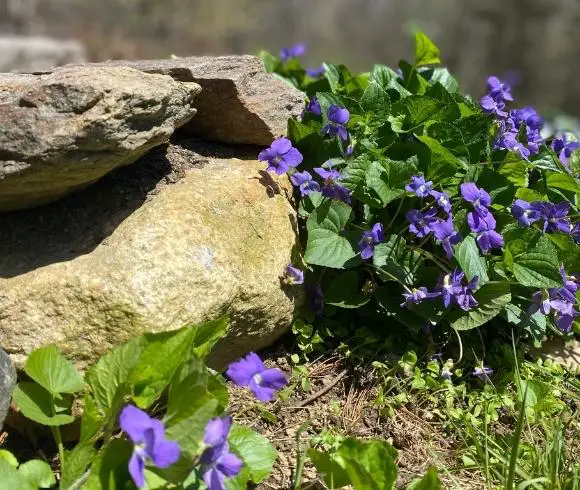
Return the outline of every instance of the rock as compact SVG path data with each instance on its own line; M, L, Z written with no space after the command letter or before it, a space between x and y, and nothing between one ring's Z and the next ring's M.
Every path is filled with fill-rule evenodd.
M194 57L144 61L113 61L92 66L128 66L149 73L171 75L175 80L198 83L203 89L195 104L199 115L183 128L188 134L198 136L207 140L238 144L251 144L269 146L274 138L286 134L288 118L299 116L304 107L304 94L272 75L265 72L262 62L255 56Z
M59 66L71 63L81 63L87 60L84 48L81 43L71 40L61 40L43 37L5 36L0 36L0 72L28 73L51 70Z
M562 337L556 337L542 343L541 348L532 350L531 354L536 357L539 357L545 360L549 360L564 367L571 373L580 375L580 341L576 339L566 339Z
M264 170L253 148L246 154L237 149L221 149L204 143L187 140L155 149L137 163L121 170L83 191L41 208L0 215L0 339L16 363L22 363L33 349L53 342L81 368L111 347L146 331L163 331L229 314L232 322L230 335L215 355L213 366L220 366L248 351L269 345L290 327L300 288L282 289L279 279L296 244L296 213L285 194L291 192L286 176L274 181Z
M176 128L190 120L196 114L191 102L200 90L198 84L178 82L167 76L143 73L129 68L117 67L72 67L58 69L48 75L28 75L0 74L0 212L31 207L52 201L94 182L115 168L131 164L152 148L167 141Z
M12 392L16 383L16 372L13 364L10 358L2 348L0 348L0 429L1 429L10 405L12 396Z

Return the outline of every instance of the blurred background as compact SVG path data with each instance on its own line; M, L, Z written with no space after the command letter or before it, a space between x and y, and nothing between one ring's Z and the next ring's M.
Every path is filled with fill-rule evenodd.
M369 69L375 63L396 64L400 58L410 58L413 48L409 33L415 28L421 28L440 45L443 59L467 92L477 97L485 90L485 79L489 74L508 75L512 81L519 80L514 90L518 102L534 104L539 110L564 109L575 116L580 113L580 42L580 0L0 0L0 35L43 36L78 40L84 48L69 46L69 54L59 61L68 62L85 57L92 61L116 58L149 58L206 54L255 53L262 49L277 53L281 47L300 42L307 43L306 65L315 66L322 61L345 63L353 71ZM0 46L0 58L15 52L5 40ZM35 40L40 50L47 41Z

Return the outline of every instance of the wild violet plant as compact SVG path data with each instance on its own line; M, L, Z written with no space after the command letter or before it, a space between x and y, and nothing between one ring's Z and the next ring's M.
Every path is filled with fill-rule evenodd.
M577 176L580 144L565 135L550 135L543 132L543 119L532 107L516 108L512 88L497 77L487 79L487 93L478 101L461 93L457 82L441 64L437 47L423 33L417 33L414 63L401 62L397 71L378 64L369 72L353 76L344 65L326 64L314 80L295 58L281 60L262 52L265 68L285 78L305 93L305 108L301 117L288 123L288 139L303 161L286 172L296 187L305 240L303 260L304 278L313 320L328 324L354 324L393 329L395 324L415 332L452 329L456 332L478 328L490 323L508 333L511 329L540 343L546 336L579 332L576 292L579 282L575 273L580 270L578 200L580 189ZM475 368L474 376L492 374L484 365Z
M226 332L227 320L223 318L200 325L189 325L178 330L140 336L106 354L81 377L71 363L53 346L37 349L29 357L23 370L31 380L18 383L13 400L24 417L52 429L59 451L59 489L138 489L203 488L210 490L243 490L251 482L258 483L268 476L278 453L266 438L248 428L234 423L227 412L228 396L225 378L205 365L204 361L214 345ZM276 368L266 368L257 354L251 353L242 359L231 364L227 372L232 381L253 391L259 404L273 400L277 391L288 384L284 373ZM22 463L23 471L8 464L0 456L0 477L14 488L31 489L52 487L56 481L50 465L38 460ZM60 427L76 422L80 424L80 439L72 449L65 450ZM73 416L72 409L75 398L82 400L83 411L80 417ZM36 467L35 473L26 469L28 463Z

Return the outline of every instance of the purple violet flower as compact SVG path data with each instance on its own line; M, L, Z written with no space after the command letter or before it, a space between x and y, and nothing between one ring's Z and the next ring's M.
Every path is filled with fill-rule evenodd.
M383 227L381 223L376 223L370 230L363 232L362 238L359 244L361 254L361 258L365 260L372 258L374 253L375 245L385 240L384 239Z
M297 149L292 146L292 142L286 138L282 137L276 139L272 142L271 147L260 152L258 156L258 160L263 161L267 161L269 165L267 171L275 172L277 175L281 175L287 172L292 167L296 167L302 162L303 158L302 154Z
M465 274L457 269L456 268L453 272L444 276L441 284L438 289L440 292L445 307L448 308L451 304L455 304L464 311L468 311L478 305L472 293L478 282L478 277L474 276L472 280L467 285L463 285L463 281Z
M409 306L421 303L423 300L435 298L440 296L441 294L437 292L429 293L426 287L421 287L417 288L413 288L410 293L402 293L405 301L399 305L402 307Z
M528 309L528 313L533 314L539 311L544 315L548 315L552 309L551 300L549 295L547 291L543 290L539 290L532 294L531 303Z
M297 44L286 48L282 48L279 53L280 59L284 62L288 61L289 59L296 58L300 57L304 55L306 51L306 46L303 44Z
M335 200L341 201L349 205L351 204L351 191L345 187L337 184L331 184L323 187L321 193L326 197Z
M283 277L283 283L290 285L300 285L304 283L304 272L298 268L290 264L289 263L286 267L285 273Z
M306 72L309 76L313 78L317 78L324 74L326 70L323 64L319 66L314 68L306 68Z
M544 120L537 112L533 107L528 106L523 108L517 109L512 109L510 112L510 116L518 130L523 123L530 129L536 131L541 130L544 124Z
M530 149L522 143L517 140L517 133L505 133L503 136L503 147L508 150L514 153L518 153L522 159L528 161L531 153Z
M476 211L482 216L486 216L489 211L487 208L491 205L491 196L484 190L479 188L473 183L470 182L461 184L460 189L461 194L464 200L471 203Z
M446 253L447 259L450 260L453 256L453 246L460 242L462 238L460 234L454 230L452 218L450 217L445 221L439 221L432 224L431 227L437 240L441 243Z
M443 278L440 288L441 297L442 297L444 305L447 309L451 305L452 301L456 294L460 293L462 286L462 281L465 275L465 274L457 269L456 269L450 274L446 274Z
M293 185L299 188L302 197L306 196L314 192L320 192L320 185L315 181L314 181L312 176L307 170L302 172L297 172L291 175L290 179Z
M340 107L336 105L331 105L328 110L327 116L328 114L329 123L322 128L322 133L328 136L334 137L338 135L342 141L348 141L348 133L345 127L351 117L348 109Z
M416 209L409 210L405 215L410 224L408 230L419 238L425 237L433 231L432 225L437 222L437 209L431 208L424 213Z
M144 477L145 465L147 461L151 461L157 468L166 468L178 461L180 456L180 449L177 442L165 440L164 427L162 422L149 416L146 412L132 405L126 405L122 410L119 416L119 423L121 428L129 437L134 446L133 452L129 461L128 470L136 486L141 489L145 483Z
M227 440L232 421L230 417L218 418L210 419L206 426L203 443L206 447L200 459L202 466L203 478L208 490L225 490L225 479L236 476L241 471L243 464L241 460L233 453L229 451L229 445Z
M332 168L332 162L329 160L328 164L330 168L328 170L322 167L314 168L314 172L324 179L324 185L321 190L322 194L326 197L344 202L350 205L351 203L351 191L338 183L342 177L340 172Z
M477 234L476 241L481 251L486 254L492 249L500 248L504 246L504 241L503 236L494 230L487 230Z
M580 222L576 222L575 224L571 226L570 234L576 244L580 244Z
M540 146L544 144L544 139L541 135L540 131L527 127L526 131L527 145L530 154L535 155L540 152Z
M417 196L422 198L426 197L430 194L432 190L433 182L431 181L426 182L424 176L421 175L417 176L411 176L411 183L405 186L405 189L409 192L413 193Z
M440 377L446 380L451 380L453 376L452 372L447 368L448 367L443 366L440 373Z
M324 296L322 288L319 283L314 286L310 284L306 286L307 298L307 302L309 309L313 312L318 316L321 316L324 310Z
M226 374L230 380L239 386L245 386L249 387L260 401L271 401L274 397L275 392L287 385L287 380L283 372L277 368L266 368L259 356L252 352L238 361L231 363L227 369Z
M563 233L569 234L571 229L569 218L567 217L569 210L569 204L566 200L556 204L549 202L539 201L531 202L531 208L539 212L540 219L544 220L543 229L544 234L559 231Z
M580 149L580 143L573 141L567 141L567 137L564 133L561 138L557 138L553 140L552 144L552 148L554 152L558 154L560 160L565 167L569 169L569 160L572 155L573 151Z
M549 289L549 294L552 299L561 299L568 302L575 303L575 299L578 288L578 279L574 276L568 276L565 270L563 265L561 265L560 272L564 286L560 288L553 288Z
M553 300L551 304L556 311L555 321L556 325L563 333L567 333L571 330L575 317L580 314L575 310L574 303L562 300Z
M488 253L490 249L503 247L504 239L499 233L495 231L496 221L491 212L482 217L478 213L470 212L467 216L467 222L471 231L477 233L476 242L483 253Z
M441 192L433 190L430 193L435 200L438 207L444 211L449 214L451 213L452 207L449 195L445 192Z
M322 113L321 107L319 102L316 96L312 96L310 100L307 104L305 110L310 113L316 115L321 115Z
M517 199L511 207L511 211L513 215L517 220L521 227L529 227L533 223L540 219L540 212L536 209L532 208L531 204L521 199Z
M494 217L490 211L484 216L483 216L476 212L471 212L467 214L467 223L469 227L471 232L480 233L484 231L493 230L496 228L496 221Z
M482 364L481 366L476 367L472 374L474 376L485 382L489 382L489 375L493 374L494 370L489 367Z
M499 118L504 118L508 116L508 114L505 110L505 104L502 100L498 100L494 99L491 95L486 95L481 98L480 103L484 113L493 114Z
M502 82L499 78L494 76L489 76L487 82L488 94L494 98L499 100L508 101L513 101L513 97L511 93L511 87L506 83Z
M332 161L327 162L329 169L321 167L314 168L314 172L324 179L324 185L330 185L340 181L341 177L342 177L340 171L332 168Z

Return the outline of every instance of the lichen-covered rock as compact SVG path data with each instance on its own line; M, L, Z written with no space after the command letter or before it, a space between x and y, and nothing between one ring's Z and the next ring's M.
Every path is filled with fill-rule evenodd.
M304 96L301 92L266 72L261 61L256 56L245 55L241 56L192 57L143 61L113 61L91 66L127 66L149 73L168 75L179 81L198 83L202 88L201 94L197 97L194 105L198 110L198 115L182 129L188 133L209 140L228 143L261 145L268 146L274 138L286 134L288 118L299 116L304 107Z
M248 351L267 346L290 327L300 288L281 288L280 278L296 243L296 214L286 195L289 187L286 177L275 180L263 171L264 165L255 160L255 152L245 155L224 148L222 153L204 143L182 143L158 148L135 164L116 173L82 192L41 208L0 215L0 333L3 346L19 364L35 348L55 342L80 368L113 346L146 331L162 331L228 314L232 320L230 335L215 355L213 363L217 367Z
M152 148L167 141L176 129L191 119L195 114L193 100L201 88L195 83L178 82L167 76L150 74L123 67L69 67L55 70L51 75L18 75L0 74L0 212L21 209L46 203L93 183L112 170L134 162Z
M9 408L11 402L12 394L16 381L16 372L13 364L10 358L2 348L0 348L0 429L1 429Z

